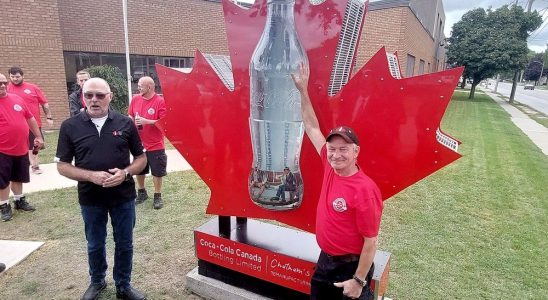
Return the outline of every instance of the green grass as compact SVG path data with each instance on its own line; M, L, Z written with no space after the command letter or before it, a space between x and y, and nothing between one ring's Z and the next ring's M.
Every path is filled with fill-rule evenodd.
M464 143L459 148L464 157L385 202L379 248L393 253L387 296L396 299L545 299L548 294L548 248L546 234L548 230L548 158L509 120L509 116L494 102L482 93L477 93L475 100L469 101L467 93L456 93L443 120L442 129ZM35 213L16 213L12 221L0 224L0 239L43 240L46 244L14 268L0 276L1 299L73 299L80 297L88 283L85 243L75 188L28 194L29 201L39 207ZM170 173L164 185L165 207L158 211L152 209L150 200L137 207L138 219L135 230L134 285L147 293L150 299L199 299L185 291L185 274L196 265L191 230L208 219L204 212L210 194L206 186L193 172ZM108 273L109 286L103 299L115 299L111 273ZM109 239L109 265L112 266L112 243Z
M463 158L387 201L383 217L380 247L394 254L388 295L397 299L545 299L548 292L546 233L548 229L547 207L548 203L548 158L511 123L507 114L495 103L486 96L477 94L471 102L464 93L456 93L442 123L442 129L463 142L460 148Z

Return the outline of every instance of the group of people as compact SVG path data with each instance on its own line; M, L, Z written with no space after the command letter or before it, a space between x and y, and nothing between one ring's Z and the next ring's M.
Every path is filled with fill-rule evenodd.
M53 126L53 120L47 100L41 90L35 85L24 81L24 71L18 67L12 67L8 70L9 80L5 75L0 73L0 217L2 221L8 221L12 219L13 215L12 207L9 201L10 189L14 196L14 209L21 211L35 211L34 206L30 205L23 193L23 183L30 182L30 168L34 174L39 174L43 171L39 168L38 151L44 147L44 141L41 128L42 124L39 109L41 105L49 125Z
M133 230L136 218L135 205L144 202L148 197L144 184L146 174L151 170L154 187L154 209L163 208L161 192L162 177L166 176L167 162L163 134L154 124L166 114L164 99L155 93L155 84L151 77L140 77L138 84L139 94L133 97L126 116L114 111L110 105L113 95L107 82L100 78L93 78L84 70L77 73L77 83L80 88L69 96L70 117L61 124L55 160L60 174L78 182L78 196L87 244L90 284L81 299L97 299L101 291L106 287L105 275L107 268L106 249L107 222L110 217L115 245L113 277L115 282L117 299L146 299L145 295L130 285L133 256ZM43 107L49 126L54 125L47 99L36 85L24 82L22 69L15 67L9 69L10 79L0 73L0 208L2 221L9 221L13 216L9 196L10 188L14 195L14 208L23 211L35 211L22 193L23 183L29 183L31 169L36 175L41 173L35 151L44 147L40 118L39 105ZM138 187L136 192L133 174L137 177Z
M147 196L143 183L146 165L151 167L155 189L153 208L162 207L160 189L166 161L163 142L156 139L161 133L152 133L155 122L165 114L163 99L154 93L154 83L151 78L144 77L139 80L140 95L134 97L129 109L127 117L109 108L113 96L108 83L100 78L90 78L89 74L78 72L81 90L71 96L71 117L63 122L60 129L56 158L59 173L78 182L78 196L85 229L91 282L82 299L96 299L106 286L105 275L107 268L105 245L107 232L106 224L110 215L115 245L113 276L115 282L117 299L146 299L145 295L131 286L133 247L133 228L135 224L135 204L145 201ZM383 207L381 195L377 186L363 171L356 162L361 149L359 139L351 127L339 126L331 130L327 136L323 135L308 94L309 68L302 63L299 74L291 75L301 95L301 107L305 131L322 160L324 172L316 219L316 238L321 251L311 283L311 299L373 299L370 284L374 268L373 262ZM15 208L30 208L21 192L21 182L28 182L29 160L26 141L29 129L34 135L32 144L40 148L44 144L36 117L19 96L10 93L7 78L0 73L0 205L3 220L5 208L10 206L8 200L10 186L16 197ZM278 192L281 197L292 183L290 172L286 169ZM264 180L256 176L256 187L265 188ZM138 189L136 193L133 175L137 175ZM44 109L49 120L51 116L49 110ZM130 162L130 154L135 158Z

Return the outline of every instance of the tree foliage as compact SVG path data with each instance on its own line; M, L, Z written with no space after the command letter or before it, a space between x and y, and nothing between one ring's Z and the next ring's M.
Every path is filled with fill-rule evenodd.
M106 80L110 87L113 93L113 97L111 103L111 107L117 111L123 114L127 114L128 102L128 88L126 80L121 71L118 67L110 65L100 65L98 66L92 66L86 69L90 73L91 77L98 77Z
M544 53L537 53L530 59L528 64L524 72L524 76L525 80L531 81L535 81L535 82L539 80L541 74L546 75L548 75L546 72L548 71L548 65L544 64L545 69L541 72L542 67L543 69Z
M454 24L451 35L448 39L447 53L448 63L457 66L465 66L463 77L473 80L469 99L474 97L475 88L481 81L494 75L498 72L502 72L519 69L526 64L528 51L527 42L528 35L542 24L542 17L536 12L525 12L522 7L514 5L510 6L506 5L495 10L479 8L466 12L460 21Z

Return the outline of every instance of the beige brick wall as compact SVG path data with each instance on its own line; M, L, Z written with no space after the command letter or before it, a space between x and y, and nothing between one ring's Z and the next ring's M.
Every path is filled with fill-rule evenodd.
M220 3L201 0L166 0L160 1L134 0L128 2L128 31L130 52L134 54L183 57L193 57L196 49L206 53L228 54L222 7ZM60 6L61 26L64 49L70 51L125 53L124 44L122 1L102 0L88 1L58 0ZM83 22L82 16L94 15Z
M412 12L409 7L398 7L394 8L370 11L366 15L357 57L355 72L359 70L381 47L385 46L386 51L392 53L397 51L399 59L402 75L406 75L407 54L415 55L415 75L418 74L420 58L425 61L425 73L428 73L428 63L434 64L434 56L433 40L416 17Z
M0 72L8 76L7 71L10 66L20 66L24 72L25 80L38 85L44 92L47 98L57 127L68 114L67 90L65 82L64 67L57 0L41 0L39 1L8 1L9 3L2 2L0 12L0 18L3 22L2 31L0 38ZM41 117L45 120L43 112Z

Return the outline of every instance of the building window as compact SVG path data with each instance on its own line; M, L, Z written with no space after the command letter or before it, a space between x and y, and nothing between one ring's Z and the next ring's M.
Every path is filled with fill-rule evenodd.
M421 59L420 58L419 65L419 75L421 75L425 73L424 66L425 68L425 61Z
M77 87L75 83L75 74L79 71L94 65L112 65L118 67L127 80L126 67L126 59L124 54L112 53L99 53L73 52L65 51L64 54L66 81L69 94ZM138 93L137 87L137 83L140 78L144 76L150 76L156 82L156 92L161 94L161 88L155 67L156 63L175 68L191 68L193 63L193 58L189 57L164 57L158 56L130 55L130 75L132 78L132 94Z
M406 73L406 77L412 77L414 74L415 61L415 57L409 54L407 56Z

